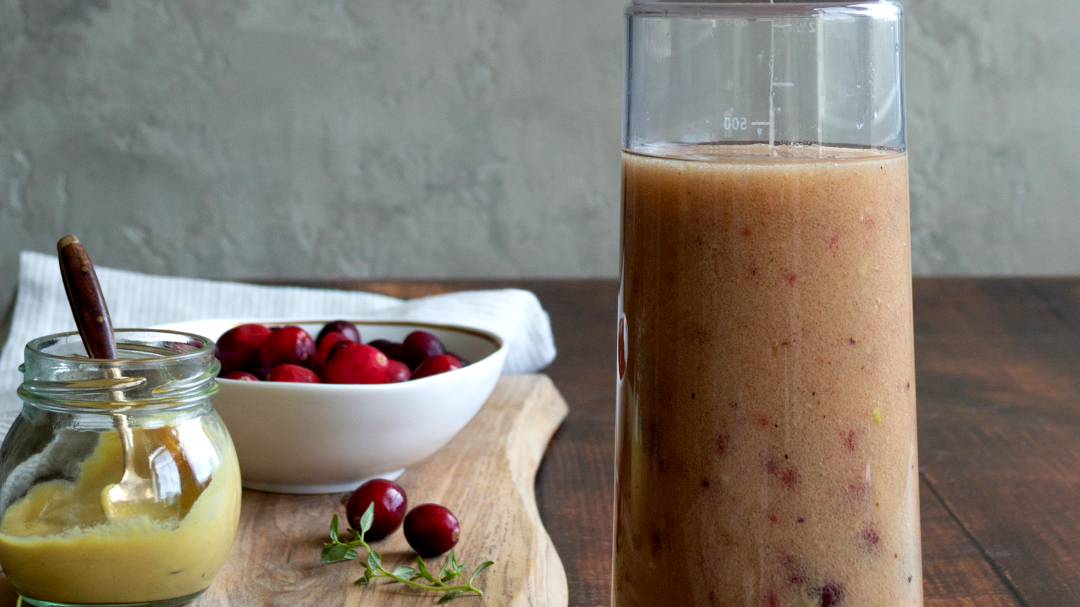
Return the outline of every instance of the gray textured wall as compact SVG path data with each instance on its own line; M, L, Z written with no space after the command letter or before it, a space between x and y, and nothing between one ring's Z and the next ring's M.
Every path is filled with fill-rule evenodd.
M76 231L99 263L145 271L211 277L338 276L612 276L617 272L622 0L183 0L0 0L0 303L12 292L18 249L51 250L59 235ZM1080 39L1071 32L1080 19L1080 3L1070 0L1018 3L1011 0L909 0L907 49L915 269L922 274L1080 273L1080 136Z

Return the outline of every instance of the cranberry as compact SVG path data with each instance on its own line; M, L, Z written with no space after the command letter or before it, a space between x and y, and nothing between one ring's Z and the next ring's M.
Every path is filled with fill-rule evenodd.
M412 379L418 379L447 372L461 368L461 364L458 359L450 355L443 354L429 357L420 366L416 368L412 375Z
M323 379L326 383L345 384L373 384L386 383L389 364L389 360L383 353L368 345L354 343L343 347L332 355L323 369Z
M383 352L389 358L400 361L402 344L397 342L393 342L383 339L377 339L368 343Z
M422 331L414 331L407 336L402 345L400 356L400 360L414 370L430 356L445 354L445 348L441 341L432 334Z
M391 359L389 362L388 371L387 383L396 383L408 381L411 377L411 373L407 365L399 361Z
M321 337L317 344L314 366L315 371L321 371L329 357L331 349L337 344L342 343L346 344L350 343L354 343L341 333L335 332L331 332Z
M221 376L225 379L244 381L260 381L259 378L252 374L244 371L234 371Z
M451 352L447 352L446 354L455 358L456 358L462 367L467 366L470 364L466 359L455 353Z
M272 332L260 348L259 353L260 367L274 367L281 364L294 364L309 367L313 364L316 353L316 346L310 335L303 328L296 326L287 326Z
M337 353L349 345L355 343L347 340L343 340L338 342L334 344L328 349L326 357L324 364L334 357Z
M247 370L257 365L259 352L261 346L271 334L271 330L261 325L255 324L246 324L232 328L220 336L216 344L215 354L226 373L238 370Z
M336 332L341 334L351 341L357 343L361 343L360 332L354 323L343 320L337 320L326 324L317 336L316 342L321 344L324 338L331 333Z
M446 552L455 546L458 541L460 528L457 518L446 508L435 504L423 504L412 509L404 519L404 534L409 545L422 557L433 557Z
M316 373L308 368L292 364L282 364L271 369L266 381L309 383L322 383Z
M265 381L269 375L271 369L264 367L258 367L250 371L256 378L262 381Z
M407 511L407 499L404 489L392 481L381 479L374 479L364 483L353 492L346 505L347 519L352 528L359 529L361 525L361 518L370 504L374 503L372 525L365 535L364 540L379 540L393 533L401 525Z

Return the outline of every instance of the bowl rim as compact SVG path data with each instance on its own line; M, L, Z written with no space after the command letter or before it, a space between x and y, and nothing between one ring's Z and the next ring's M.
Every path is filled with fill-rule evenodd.
M159 324L150 329L180 332L174 327L198 323L231 323L231 328L245 324L282 325L326 324L338 320L346 320L357 325L380 326L402 326L443 330L465 334L482 339L493 345L496 349L485 357L457 370L464 370L494 358L508 349L507 343L497 334L477 327L448 323L437 323L422 321L382 319L358 320L351 318L338 317L328 320L296 320L292 318L249 319L229 318L210 318ZM264 386L257 389L305 386L301 389L356 390L359 386L364 389L381 390L400 389L404 386L417 385L421 382L445 377L450 373L442 373L414 380L387 384L343 384L288 382L255 382L217 377L216 381L253 386ZM215 344L217 338L204 337Z

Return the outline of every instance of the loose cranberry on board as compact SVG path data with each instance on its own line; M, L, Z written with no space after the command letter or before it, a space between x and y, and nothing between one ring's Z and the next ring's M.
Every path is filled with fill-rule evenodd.
M404 522L404 534L409 545L422 557L431 557L439 555L448 551L457 544L460 533L460 527L457 519L447 508L436 504L423 504L412 509L406 516Z
M374 479L364 483L354 491L347 503L346 508L347 519L352 528L357 529L361 528L361 518L370 504L374 503L373 522L364 539L373 541L382 539L395 531L401 525L407 511L407 497L403 488L392 481L381 479Z

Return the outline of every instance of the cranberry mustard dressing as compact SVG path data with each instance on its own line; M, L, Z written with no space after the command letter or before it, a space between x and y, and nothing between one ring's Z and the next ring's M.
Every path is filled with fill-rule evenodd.
M35 599L66 603L132 603L172 599L197 593L207 588L227 557L236 530L240 508L240 475L234 449L227 434L212 436L198 422L151 429L132 429L140 475L148 479L148 462L153 461L158 469L175 468L177 473L162 481L180 485L167 492L180 497L169 502L149 502L132 516L110 522L102 508L102 491L120 480L124 469L119 437L115 431L100 434L92 454L81 464L76 481L52 480L34 485L26 495L9 506L0 521L0 565L18 592ZM221 453L219 458L187 457L192 450Z
M907 172L907 155L848 149L713 145L664 148L623 154L623 280L621 297L625 366L620 382L615 525L615 607L743 605L757 607L918 607L922 604Z

